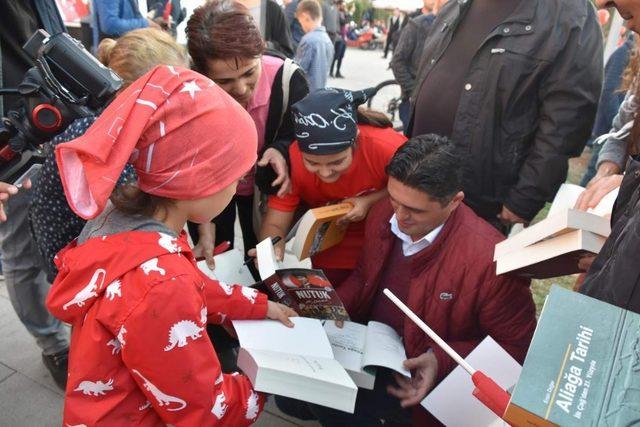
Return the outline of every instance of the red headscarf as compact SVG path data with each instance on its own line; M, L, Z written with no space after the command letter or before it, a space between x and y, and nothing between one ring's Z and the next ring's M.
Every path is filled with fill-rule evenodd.
M139 188L146 193L173 199L198 199L214 194L241 177L255 164L257 157L257 132L253 121L247 112L211 80L193 71L171 66L158 66L132 84L115 99L83 136L56 147L56 156L62 182L68 203L75 213L88 220L101 213L126 163L131 162L137 171Z

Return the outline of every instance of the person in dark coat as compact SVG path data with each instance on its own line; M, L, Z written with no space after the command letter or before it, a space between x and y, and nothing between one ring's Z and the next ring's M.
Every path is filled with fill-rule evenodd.
M402 22L402 18L400 10L396 8L393 13L393 15L389 18L387 35L384 52L384 58L386 59L388 55L389 50L393 51L395 43L395 38L397 34L401 29Z
M592 4L585 0L548 1L544 0L450 0L439 10L424 48L422 61L411 100L412 110L409 136L433 133L450 137L463 156L463 187L468 205L480 216L504 232L512 223L529 223L547 202L551 201L568 174L568 158L580 155L591 132L602 84L603 56L602 32Z

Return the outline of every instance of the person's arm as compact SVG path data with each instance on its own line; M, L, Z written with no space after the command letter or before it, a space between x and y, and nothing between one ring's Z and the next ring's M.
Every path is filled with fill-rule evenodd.
M312 65L314 60L315 54L315 50L313 46L303 39L299 44L297 53L296 60L304 72L308 82L309 90L312 91L318 89L317 84L315 77L312 73Z
M259 320L265 318L268 310L267 296L254 289L242 286L242 285L229 284L216 280L210 279L203 275L204 287L204 294L207 306L208 323L218 324L228 320Z
M599 153L598 156L596 180L602 177L620 173L624 170L627 153L627 140L630 136L631 129L629 124L633 122L635 112L637 111L638 105L634 95L635 89L630 89L627 94L616 115L612 123L612 128Z
M509 190L504 202L504 209L529 222L547 202L553 198L559 187L566 180L569 158L581 152L591 132L601 87L603 58L602 33L597 21L592 7L586 4L588 16L582 29L575 28L563 50L551 66L550 71L542 83L539 92L540 106L538 127L530 150L520 171L518 182Z
M387 189L384 188L378 191L362 196L348 198L341 201L344 203L351 203L353 206L352 210L337 220L337 224L342 226L350 223L363 221L367 216L372 206L377 202L389 194Z
M140 28L145 28L149 26L149 21L145 18L139 18L123 19L119 18L120 4L119 0L101 0L97 1L94 1L94 5L97 9L100 30L107 35L119 36L129 31Z
M281 237L280 241L274 245L276 256L278 260L282 260L284 256L285 238L292 224L295 210L289 211L280 210L269 206L263 219L259 235L260 235L259 240L261 241L267 238ZM274 197L270 195L270 199Z
M403 96L408 98L413 91L415 84L415 77L412 72L412 65L411 63L417 42L417 38L419 31L418 25L414 22L410 21L408 25L402 30L399 40L394 51L393 57L390 64L395 78L401 87Z
M504 275L495 277L490 273L491 278L481 285L479 294L475 308L478 314L478 323L483 332L489 335L520 363L523 362L536 326L536 317L535 305L531 293L528 280ZM438 364L437 383L441 380L455 368L456 364L443 350L434 345L432 349ZM479 344L480 339L446 342L464 358Z
M121 346L122 360L140 389L146 396L155 411L165 424L175 425L224 426L247 426L255 422L264 405L264 396L254 391L249 380L243 375L223 375L217 356L207 335L205 323L202 318L203 300L196 287L187 276L177 276L169 283L157 284L148 292L144 299L124 321L118 335ZM118 386L116 377L114 387Z

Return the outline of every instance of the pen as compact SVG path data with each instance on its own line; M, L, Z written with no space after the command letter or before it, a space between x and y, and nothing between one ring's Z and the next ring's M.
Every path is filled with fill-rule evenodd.
M221 254L225 252L229 249L231 245L229 241L225 241L220 244L214 248L213 252L213 256L216 256ZM205 260L205 257L200 257L196 258L196 261L201 261Z
M283 239L279 236L274 236L276 237L271 238L272 244L274 245L278 243L278 242ZM247 265L252 261L256 258L255 257L251 257L242 264L246 266Z

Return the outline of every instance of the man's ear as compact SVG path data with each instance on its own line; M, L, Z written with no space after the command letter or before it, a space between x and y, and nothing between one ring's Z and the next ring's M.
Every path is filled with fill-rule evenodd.
M450 208L452 213L460 204L461 204L464 199L465 196L463 191L459 191L452 199L450 203Z

